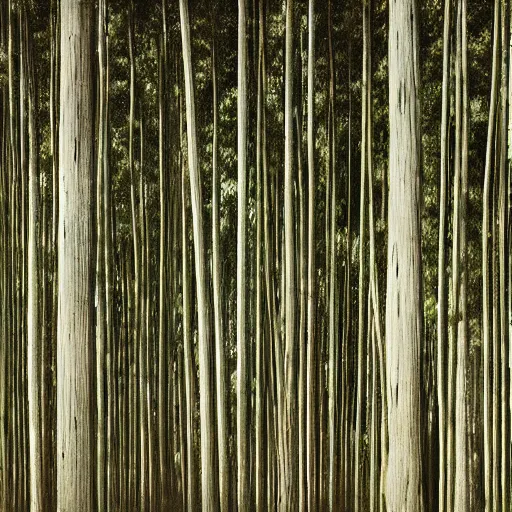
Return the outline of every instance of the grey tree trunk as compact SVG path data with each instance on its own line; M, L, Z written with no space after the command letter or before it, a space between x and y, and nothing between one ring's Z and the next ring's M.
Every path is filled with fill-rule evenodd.
M212 212L212 253L214 318L215 338L216 372L217 417L219 466L219 485L220 507L221 512L227 512L229 508L229 491L230 477L228 454L228 430L226 400L226 372L224 342L224 338L222 330L222 322L223 314L221 290L221 260L220 237L220 170L218 164L218 110L217 87L216 54L215 34L212 49L213 118L212 169L213 173Z
M218 492L215 479L211 477L215 467L214 462L214 415L211 390L213 383L211 373L212 350L209 323L209 314L207 296L207 285L203 217L202 184L198 156L195 117L194 82L193 77L188 4L187 0L180 0L180 13L185 83L189 175L191 192L197 302L198 320L198 340L200 387L200 421L201 443L202 510L213 511L218 509Z
M168 311L166 307L168 303L167 284L167 236L168 232L167 219L167 203L169 199L167 186L168 182L165 164L165 109L164 80L166 75L164 49L166 44L161 44L158 59L159 68L158 87L159 115L159 182L160 204L160 235L159 240L160 244L159 261L159 312L158 345L158 427L161 504L164 508L168 506L169 493L168 482L168 446L167 442L168 430L168 396L167 392L168 374L167 325Z
M457 278L459 289L453 299L459 301L458 312L456 316L457 362L456 378L455 433L456 454L455 481L455 493L454 504L455 510L467 510L469 506L470 479L469 478L468 421L466 391L466 378L469 351L468 342L467 297L467 271L466 217L468 186L468 104L466 16L466 0L459 0L457 26L457 35L456 106L456 119L459 129L456 133L456 151L460 151L460 156L455 159L460 161L460 182L456 182L455 186L460 188L459 204L457 205L459 217L458 222L459 252L453 255L454 259L459 259L459 274Z
M498 182L498 208L497 215L498 227L499 265L499 300L500 308L499 312L500 352L501 366L500 371L501 397L501 423L500 427L501 443L501 507L503 511L510 510L510 477L511 473L509 392L510 384L510 358L509 335L510 322L507 291L509 268L508 240L509 236L509 196L510 170L508 159L508 108L509 94L508 87L509 83L510 37L510 6L508 0L502 0L501 7L501 44L502 60L501 67L500 136Z
M307 280L308 284L307 303L307 376L306 437L308 508L309 512L315 512L318 507L317 476L317 417L317 392L317 349L315 336L316 320L316 279L315 256L315 160L314 119L314 86L315 64L315 0L309 0L308 17L308 90L307 143L308 165L308 268Z
M265 477L265 427L264 423L265 413L265 374L264 341L263 303L262 254L262 232L263 220L262 197L262 173L263 163L262 159L263 129L263 77L262 72L264 44L264 5L260 2L259 11L259 26L257 86L257 93L256 106L257 110L256 133L256 248L255 267L256 277L255 332L256 357L255 366L256 391L255 404L255 498L256 510L265 510L265 496L264 489Z
M61 0L61 60L60 125L59 236L58 244L59 266L57 353L57 507L60 512L88 511L93 510L91 461L94 460L91 431L92 423L91 390L92 362L90 353L94 338L92 318L93 296L93 269L92 210L91 206L93 175L93 97L91 43L93 15L93 4L89 1L79 3L72 0Z
M250 463L249 424L248 369L248 351L246 336L246 249L247 171L247 57L246 4L245 0L239 0L238 9L238 85L237 108L238 126L237 124L238 180L237 244L237 451L238 473L238 510L242 512L249 510L250 502Z
M494 490L492 474L493 447L492 438L492 404L490 367L491 355L491 311L490 288L492 284L490 280L489 263L490 254L489 239L491 233L489 216L490 212L490 196L491 185L496 112L497 108L498 79L499 63L498 57L499 37L499 26L500 0L495 0L494 5L492 71L486 151L483 198L482 241L482 303L483 319L482 323L483 341L483 393L484 477L485 511L490 512L492 508Z
M366 286L365 273L366 253L365 249L366 239L366 210L367 206L366 185L368 158L368 105L367 84L369 75L368 42L368 1L364 0L363 5L363 55L362 78L362 88L361 155L359 233L359 267L358 290L358 326L357 349L356 422L354 444L354 508L355 512L359 512L361 504L361 473L360 468L361 436L364 407L364 376L366 372L365 363L367 357L364 353L365 325L365 290Z
M105 0L100 0L98 7L98 46L99 104L98 126L97 141L98 139L96 190L96 223L97 243L96 274L96 396L96 467L97 505L99 510L106 510L107 503L106 488L106 414L105 391L106 337L107 328L106 319L105 257L105 234L104 179L105 139L106 121L106 87L105 63L106 51L105 42L106 4Z
M420 203L421 199L420 155L420 131L418 37L418 12L415 0L399 0L390 3L389 20L389 106L390 140L389 167L390 176L389 199L387 292L386 313L386 360L389 437L389 455L386 488L386 503L388 512L421 512L423 508L422 445L423 428L421 418L422 396L420 379L421 355L423 336L423 312Z
M186 175L183 167L182 178L182 261L183 335L185 378L186 412L186 446L187 488L186 492L187 498L187 508L188 512L196 510L198 503L197 493L196 466L194 443L195 439L193 414L194 414L195 393L194 378L195 368L192 342L190 304L190 285L188 227L188 197L185 179Z
M439 512L444 512L446 505L446 401L445 364L448 341L447 331L448 333L447 316L448 311L447 300L446 273L446 241L447 229L446 225L447 207L447 181L449 165L448 130L449 108L450 58L450 34L451 0L445 0L443 40L443 80L442 85L441 140L440 185L439 237L438 258L438 291L437 318L438 322L437 329L438 342L437 349L437 381L438 403L439 441L439 475L438 494Z
M337 474L337 451L338 427L337 423L338 409L337 376L337 333L338 329L337 322L337 268L336 247L337 243L336 230L336 202L337 190L336 169L335 86L335 67L332 34L333 30L332 23L332 1L328 1L328 35L329 67L329 102L328 135L329 172L330 178L329 218L328 256L329 260L327 277L328 283L328 380L328 420L329 442L329 510L335 510L337 506L336 500L337 492L336 486Z
M38 149L35 110L36 93L34 81L34 73L32 53L32 48L28 46L28 24L26 18L26 13L23 13L24 22L20 28L23 32L28 81L28 121L29 143L29 178L28 247L27 259L28 263L27 342L27 352L29 424L30 498L30 509L35 512L43 511L43 499L42 476L44 469L42 463L41 378L41 363L42 325L40 321L40 231L40 202L39 179L37 155Z
M285 76L285 92L284 115L285 142L284 183L284 231L285 259L284 265L285 285L285 358L284 362L286 414L285 418L286 440L285 461L286 469L285 480L281 504L282 510L293 511L297 509L298 503L298 454L296 447L298 443L297 405L297 382L298 342L296 338L296 284L295 261L295 230L294 197L293 144L293 114L292 110L293 80L293 20L294 16L293 5L293 0L286 1Z

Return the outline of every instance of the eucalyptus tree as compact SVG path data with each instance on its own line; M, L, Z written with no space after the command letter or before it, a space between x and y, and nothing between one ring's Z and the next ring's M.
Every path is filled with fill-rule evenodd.
M456 366L455 417L455 463L454 506L458 511L469 508L469 479L468 430L466 378L468 358L467 286L468 281L467 242L468 165L468 81L466 19L466 0L459 0L457 7L457 23L456 87L455 98L456 105L455 172L453 255L453 285L454 325L453 344L457 340L456 346L457 354Z
M420 381L421 351L423 335L423 312L420 199L421 195L420 162L420 136L418 34L418 13L416 0L399 0L390 4L389 17L389 174L388 253L386 314L386 383L389 433L389 453L386 488L386 507L391 512L405 510L419 512L424 510L422 456L422 394ZM402 219L399 224L395 219Z
M298 351L296 332L296 288L295 249L294 183L295 179L293 156L293 72L294 53L293 36L294 5L293 0L287 0L285 15L285 59L284 82L285 95L284 102L284 123L285 139L284 162L284 264L285 286L284 294L285 312L285 344L284 348L285 398L286 409L285 420L285 439L284 443L285 471L281 501L282 510L296 510L298 502L298 455L296 448L298 441L298 428L296 415L298 410L297 395L297 373Z
M57 355L57 508L62 511L93 510L92 479L93 442L91 429L92 409L90 397L93 371L91 353L94 337L93 313L94 293L92 286L94 261L92 231L92 189L94 124L93 120L92 41L93 6L91 2L78 3L71 0L61 0L61 62L59 170L59 232L58 243L59 267Z
M218 491L215 480L211 475L214 468L214 416L211 391L212 384L211 367L211 342L209 322L209 307L207 297L207 283L204 236L203 207L201 184L201 174L198 157L195 111L194 86L190 37L190 29L187 0L180 0L180 19L183 54L187 128L188 154L188 162L191 194L197 303L198 323L198 338L200 389L201 456L202 506L203 510L212 511L218 509Z
M42 330L40 310L40 237L40 200L38 162L38 147L35 108L36 96L34 68L32 53L33 49L28 40L28 27L27 14L22 9L22 22L20 28L24 42L22 51L25 51L25 63L28 80L28 99L29 173L28 252L27 256L28 266L27 341L28 347L27 354L29 398L29 420L30 484L30 509L36 511L43 510L43 489L42 430L40 408L41 398L42 336Z
M221 511L227 511L229 507L229 494L230 472L228 456L229 442L227 417L226 382L226 361L222 325L223 313L221 263L220 234L220 171L218 163L219 142L218 137L218 94L217 71L216 42L216 33L214 32L212 44L212 77L213 99L213 129L212 154L212 270L215 340L216 385L219 467L219 487L220 507Z
M96 422L97 426L96 436L97 460L96 470L97 480L97 502L99 510L106 509L107 504L106 485L106 457L107 453L106 436L106 414L105 391L106 339L108 326L106 316L105 253L106 239L109 234L105 232L105 181L104 177L106 144L106 47L106 1L102 0L98 7L98 71L99 91L98 138L96 190L96 231L97 237L96 276L96 295L97 299L96 314L96 356L97 418Z
M438 291L437 334L438 338L437 355L437 382L438 404L439 440L439 470L438 503L440 512L445 511L446 489L446 400L445 363L448 338L447 333L447 314L446 257L447 213L447 185L449 164L448 141L450 65L451 21L451 0L445 0L443 38L443 67L442 90L441 131L440 151L441 155L440 170L439 218L438 273Z
M500 398L501 418L499 434L501 438L501 510L510 510L510 480L511 470L510 437L511 418L510 409L510 360L509 331L512 320L508 302L509 298L507 287L510 270L509 242L510 236L510 166L508 162L508 138L509 96L510 25L510 4L508 0L503 0L501 4L501 80L500 89L499 156L497 173L498 189L497 199L498 251L498 257L499 275L498 280L499 298L498 325L500 348Z
M483 383L483 421L484 479L485 507L486 511L493 510L497 505L497 495L494 485L494 463L496 456L494 449L493 437L495 437L493 415L494 403L491 387L491 370L490 365L492 348L491 343L491 317L490 286L492 286L489 265L490 254L489 241L491 232L490 225L490 196L493 168L493 154L495 131L495 118L497 114L497 107L499 76L499 54L500 0L495 0L494 7L492 61L492 71L486 151L483 192L482 247L482 301Z
M317 419L316 415L317 407L316 401L317 377L317 360L318 356L317 341L315 336L316 310L315 235L315 162L314 129L314 92L315 64L315 0L309 0L308 9L308 62L307 103L308 107L307 118L308 193L308 265L307 324L307 404L306 408L307 484L308 510L314 512L318 507L317 478Z
M250 500L250 463L249 458L250 448L248 427L249 423L249 395L248 350L246 334L246 257L247 246L246 235L247 183L247 62L246 5L245 0L240 0L238 6L238 54L237 137L238 185L237 240L237 451L238 473L237 502L239 510L244 511L249 510Z

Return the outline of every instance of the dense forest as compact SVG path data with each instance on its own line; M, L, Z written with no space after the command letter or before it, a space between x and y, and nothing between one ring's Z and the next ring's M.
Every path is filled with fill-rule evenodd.
M46 511L206 511L507 512L512 511L512 326L511 211L512 97L510 0L0 0L0 510L5 512Z

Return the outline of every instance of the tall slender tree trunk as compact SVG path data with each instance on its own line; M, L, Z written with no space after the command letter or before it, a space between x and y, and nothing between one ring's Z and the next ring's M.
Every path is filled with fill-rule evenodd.
M259 26L257 86L256 156L256 273L255 335L256 355L255 360L256 370L255 374L256 384L255 411L255 500L256 510L264 510L265 496L264 492L265 472L265 432L264 421L266 408L265 403L265 369L264 344L265 327L263 313L262 244L263 211L262 200L262 179L263 163L262 159L263 129L263 75L262 71L264 47L263 43L264 33L264 3L260 1L259 10Z
M461 112L456 114L456 118L460 120L460 132L455 135L460 138L460 143L456 143L456 147L460 152L460 183L455 183L456 187L460 187L459 216L459 254L453 256L460 258L458 299L459 303L459 315L455 316L457 323L457 362L456 385L456 455L455 482L455 498L454 505L456 510L467 510L470 504L469 495L470 488L469 469L468 434L468 421L466 391L466 376L468 364L468 353L467 286L467 276L468 268L467 259L466 226L468 183L468 110L467 55L466 18L466 0L459 0L457 27L457 37L461 39L457 46L458 57L457 62L456 110Z
M212 74L213 96L213 137L212 156L213 188L212 199L212 264L215 340L216 378L218 449L219 457L219 484L220 508L221 512L227 512L229 508L229 493L230 473L228 455L228 431L226 397L226 366L225 361L224 338L222 328L222 321L223 315L222 300L220 232L220 172L218 162L218 115L217 82L216 33L212 45Z
M315 165L314 98L315 58L315 0L309 0L308 15L308 87L307 144L308 166L308 273L307 280L308 284L307 305L307 361L306 434L307 470L308 510L314 512L318 509L317 466L317 366L318 350L315 336L316 322L316 299L315 234Z
M389 199L387 293L386 316L386 361L389 432L389 455L386 488L386 505L389 512L407 511L419 512L423 510L422 448L422 395L420 379L421 357L423 334L423 311L420 202L421 198L420 157L419 65L418 54L418 12L415 0L399 0L390 4L389 19L389 73L390 81L389 110L390 132L389 168L390 176ZM399 224L393 220L398 218L402 219Z
M247 56L246 4L245 0L239 0L238 9L238 86L237 107L238 187L237 238L237 450L238 472L238 510L242 512L249 510L250 502L250 450L249 439L248 352L246 335L246 230L247 188Z
M508 302L508 275L510 271L509 264L508 241L509 231L509 203L510 165L507 160L508 154L508 119L510 39L510 6L508 0L502 0L501 7L501 50L502 54L501 73L500 124L499 128L500 136L499 162L498 173L498 206L497 217L498 225L499 269L499 310L500 354L501 366L500 370L501 398L501 486L502 490L501 499L501 510L510 510L510 478L511 472L510 439L510 411L509 407L510 369L510 358L509 335L510 322Z
M40 410L41 384L41 363L42 325L40 321L40 283L39 274L40 252L40 205L39 178L37 156L37 138L35 108L36 94L32 52L32 46L28 47L28 23L24 12L24 22L21 27L25 41L27 74L28 78L28 120L29 142L29 203L28 226L28 291L27 314L27 352L28 384L29 396L28 400L29 410L30 492L30 509L35 512L43 511L43 501L42 474L44 469L42 465L42 426Z
M99 510L106 510L107 503L106 488L106 421L105 382L106 344L106 334L107 328L106 317L105 260L105 234L104 180L105 136L106 123L105 56L105 40L106 6L105 0L100 0L98 7L98 48L99 102L98 131L97 137L98 143L97 159L96 198L96 223L97 243L96 274L96 298L97 302L96 311L96 413L96 450L97 506Z
M284 230L285 260L284 264L285 276L285 354L284 367L285 371L286 431L286 450L284 455L286 459L286 469L285 484L281 501L282 510L292 511L297 509L298 503L298 454L296 448L298 441L297 408L297 383L298 341L296 337L296 294L295 249L294 181L293 158L293 114L292 110L293 100L293 24L294 13L293 0L287 0L286 4L285 51L285 92L284 115L285 142L284 183Z
M329 173L330 177L329 224L327 228L329 232L328 243L329 272L326 276L328 283L328 344L328 401L329 460L329 510L335 510L337 506L336 499L337 451L337 431L338 427L337 420L338 407L337 378L337 313L336 300L338 285L337 281L336 234L336 200L337 190L336 169L335 106L335 72L334 53L332 37L332 2L329 0L328 7L328 38L329 60L329 101L328 134Z
M91 285L93 281L92 198L93 147L92 62L91 47L93 8L92 2L77 3L71 0L61 0L61 62L60 127L59 240L58 244L59 270L57 357L57 506L59 511L65 512L93 510L91 458L93 453L91 431L92 423L91 394L92 359L90 353L94 337L92 318L93 292Z
M164 54L166 46L164 42L166 32L165 28L159 49L158 62L159 141L159 184L160 206L159 261L159 305L158 346L158 434L161 505L164 508L168 506L169 494L168 479L168 446L167 442L168 432L168 397L167 393L168 373L167 327L166 323L168 312L166 305L168 304L167 291L167 242L168 228L167 224L168 212L167 204L169 199L168 190L168 179L166 170L165 119L165 103L164 86L166 73L165 64L166 59ZM163 10L165 13L165 0L163 0ZM164 17L164 27L166 22Z
M185 378L187 441L186 461L187 469L187 508L188 512L196 510L198 504L196 476L196 465L194 449L194 423L193 418L195 397L194 374L194 361L192 341L190 310L190 282L189 259L188 226L188 197L185 179L186 175L184 166L183 165L182 194L182 263L183 335Z
M140 342L141 322L140 307L141 303L140 294L141 279L140 258L140 233L138 219L137 196L136 190L137 184L135 173L134 139L135 119L135 74L136 70L135 39L135 25L134 2L130 0L129 8L128 29L130 74L129 87L130 96L129 107L128 164L129 162L130 182L131 222L133 251L133 268L134 272L133 289L131 355L129 372L130 422L129 502L131 507L139 507L139 484L141 473L139 469L140 447L137 439L139 434L138 412L140 403L140 398L138 382L139 378L139 353L138 349Z
M492 509L494 491L493 480L492 400L490 367L491 355L491 301L490 296L492 283L489 270L489 239L491 232L489 216L490 210L490 194L492 179L493 153L495 131L498 89L498 80L499 62L498 58L499 36L500 0L495 0L494 4L492 73L489 112L486 151L483 196L482 243L482 309L483 317L482 321L483 343L483 419L484 477L485 511L490 512Z
M361 505L361 475L360 466L362 425L364 420L364 376L366 372L365 363L367 357L364 353L365 325L365 290L366 286L365 275L366 252L365 248L366 242L366 185L368 158L368 103L367 84L369 76L368 41L369 28L368 11L368 0L363 0L363 54L362 87L361 160L359 231L359 262L358 295L358 327L357 350L357 380L356 389L357 397L356 422L354 442L354 511L359 512Z
M437 336L437 381L438 403L439 441L439 481L438 488L439 512L444 512L446 508L446 387L445 379L446 373L446 355L448 342L447 307L446 270L447 200L447 183L449 164L448 132L449 112L450 57L451 0L445 0L443 39L443 62L441 139L440 187L439 200L440 204L439 217L438 273Z
M210 511L218 510L218 491L215 480L212 476L215 467L214 460L214 437L212 433L214 429L214 416L211 391L212 383L211 369L212 351L209 324L209 316L207 296L207 285L205 253L201 175L198 159L198 154L195 119L194 83L193 77L189 19L187 0L180 0L180 13L186 101L188 152L188 160L192 205L197 304L198 310L198 350L199 354L201 446L202 506L203 510Z

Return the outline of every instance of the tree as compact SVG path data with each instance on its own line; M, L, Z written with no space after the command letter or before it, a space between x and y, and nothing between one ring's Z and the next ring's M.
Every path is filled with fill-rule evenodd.
M296 286L295 263L295 224L293 191L294 187L293 156L293 114L292 109L293 95L293 0L287 0L286 4L285 41L285 88L284 121L285 138L284 187L284 213L285 277L285 358L284 362L285 374L285 398L286 406L285 429L285 449L286 471L281 502L285 510L295 510L298 502L298 454L295 449L298 443L297 406L297 371L298 351L296 335Z
M307 432L307 475L308 509L313 512L318 509L316 456L317 448L317 423L316 414L317 358L318 351L316 346L315 329L316 303L315 250L315 158L314 149L314 84L315 62L315 5L314 0L310 0L308 12L308 90L307 143L308 165L308 272L307 280L308 284L307 317L307 414L306 426Z
M29 208L28 231L28 300L27 317L28 371L29 401L29 443L31 472L30 489L30 502L31 510L38 511L43 510L43 488L42 433L41 416L39 407L41 392L41 366L42 358L41 343L39 265L40 209L39 179L37 157L37 136L35 112L36 95L34 80L34 68L30 49L28 45L28 26L27 15L22 10L22 21L21 26L25 64L28 77L28 119L29 141Z
M198 319L198 338L200 385L201 460L202 472L202 504L203 510L212 511L217 509L218 494L214 479L210 477L214 467L213 437L212 433L214 417L212 402L212 398L210 394L212 382L210 365L211 361L211 342L209 324L209 313L208 306L203 217L202 210L203 206L201 186L201 173L199 169L195 117L194 82L193 78L188 7L186 0L180 0L180 14L183 55L186 104L188 154L188 160L192 206L192 215L193 225Z
M91 392L92 364L91 349L94 339L92 278L94 261L92 231L92 218L93 126L92 35L93 5L89 1L78 3L68 0L61 0L61 71L59 169L59 271L57 351L57 506L60 511L93 510L91 462L93 458Z
M237 114L238 119L237 132L238 184L237 243L237 412L237 450L238 472L238 509L243 512L248 509L250 497L248 425L249 420L248 381L248 355L246 334L246 218L247 200L246 196L247 182L247 79L246 15L246 5L244 0L240 0L238 6L238 81Z
M422 442L422 394L420 381L421 355L423 336L421 235L420 202L421 198L419 109L418 14L415 0L401 0L390 4L389 21L389 124L390 128L389 171L388 256L386 316L386 361L389 438L389 455L386 488L386 504L389 511L408 510L414 512L423 510ZM399 224L393 219L402 219Z

